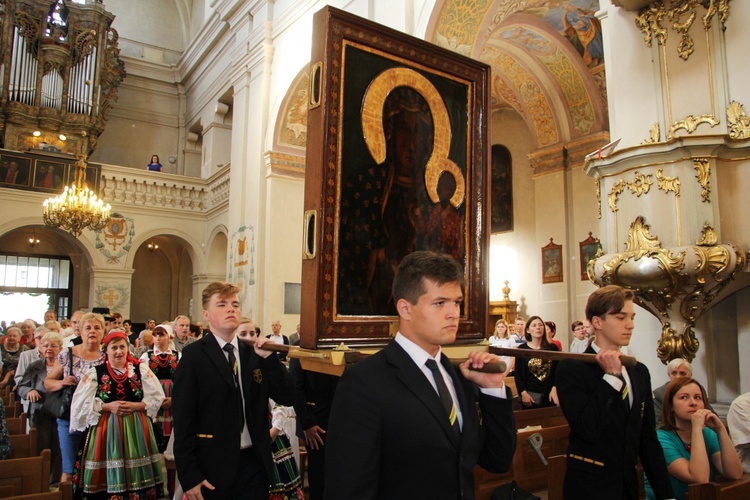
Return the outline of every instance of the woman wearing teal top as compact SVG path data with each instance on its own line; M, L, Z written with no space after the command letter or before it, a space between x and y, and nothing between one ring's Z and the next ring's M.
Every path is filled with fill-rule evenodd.
M743 473L741 463L726 428L717 415L705 408L706 396L704 388L692 378L680 377L671 381L665 392L662 410L662 428L656 432L663 449L674 492L677 500L685 498L689 484L713 481L716 472L731 480L741 479ZM646 481L647 498L654 498L651 488Z

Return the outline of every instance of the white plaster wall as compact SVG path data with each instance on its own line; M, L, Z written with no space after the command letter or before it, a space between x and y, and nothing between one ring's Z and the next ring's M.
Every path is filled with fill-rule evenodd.
M504 110L493 113L491 130L492 144L502 144L510 150L513 166L513 193L514 231L490 235L490 260L489 301L502 300L502 289L507 279L511 289L510 298L519 303L519 314L526 316L537 309L539 305L538 287L539 275L540 246L536 245L535 227L537 205L532 172L527 156L532 150L530 135L523 119L514 111Z
M747 23L750 18L750 2L732 2L730 6L730 14L726 24L727 28L725 32L716 35L724 38L726 42L726 60L729 71L726 83L728 90L728 101L736 100L745 106L746 111L750 111L750 85L746 82L750 81L750 67L747 63L747 53L750 46L750 32L747 28Z
M600 0L600 10L599 15L602 20L602 26L605 55L610 129L612 139L622 138L619 148L640 144L647 138L651 124L659 121L660 97L658 67L653 60L655 53L645 45L641 33L635 26L635 13L613 6L609 0Z
M111 25L117 30L120 37L123 55L149 59L155 62L171 63L175 62L175 55L184 50L188 42L187 33L183 27L184 20L178 11L174 1L134 0L107 0L106 5L107 10L117 16Z

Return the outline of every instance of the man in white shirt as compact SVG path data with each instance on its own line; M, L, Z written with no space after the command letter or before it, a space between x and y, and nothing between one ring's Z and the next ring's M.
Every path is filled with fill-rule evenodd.
M750 392L746 392L735 399L731 405L727 417L729 432L736 450L742 462L743 470L744 473L750 473Z
M588 342L587 340L583 322L576 320L571 325L574 338L571 344L570 349L570 353L584 353L588 346Z
M271 325L272 331L273 333L266 336L270 340L279 345L289 345L290 343L289 338L286 336L281 334L281 324L279 320L274 320ZM286 362L287 357L286 353L278 352L277 354L279 358L282 362Z

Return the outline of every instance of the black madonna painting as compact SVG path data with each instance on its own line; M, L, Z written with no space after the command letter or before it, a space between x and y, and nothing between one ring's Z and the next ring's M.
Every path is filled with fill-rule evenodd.
M477 318L484 315L486 299L480 301L486 241L485 193L488 163L486 101L488 70L485 65L328 7L328 14L327 63L328 73L321 74L320 108L310 110L310 134L316 117L321 121L321 152L310 151L315 141L308 137L305 207L308 211L317 207L325 215L315 230L308 230L308 238L321 238L314 256L303 263L303 320L314 316L317 324L316 340L343 340L369 342L388 337L388 327L397 315L391 291L395 271L402 258L417 250L431 250L450 254L466 269L464 328L467 332L478 327ZM322 300L312 315L313 304L306 309L305 300L310 290ZM317 266L317 275L305 271Z

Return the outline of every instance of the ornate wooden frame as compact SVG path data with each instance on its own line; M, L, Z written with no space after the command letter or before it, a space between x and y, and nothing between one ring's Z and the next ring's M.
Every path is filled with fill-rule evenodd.
M331 7L325 7L314 16L306 166L304 244L302 272L301 346L309 349L340 344L383 345L392 335L397 313L386 312L389 304L373 293L373 262L383 255L382 248L374 249L376 238L383 238L386 225L394 222L383 214L402 175L395 179L395 162L391 138L396 133L385 124L395 114L420 113L428 117L431 154L423 166L418 159L406 177L417 192L401 198L410 211L395 212L397 216L413 217L414 236L405 247L410 251L434 247L419 244L432 234L464 264L466 287L457 343L476 342L484 337L487 306L489 211L489 167L490 151L488 129L490 93L488 65ZM436 224L429 234L426 213L446 218L453 223ZM389 100L403 95L394 113L389 112ZM379 281L380 291L389 290L386 279ZM371 225L360 217L364 211L374 221Z
M549 244L541 248L542 260L541 259L542 284L561 282L563 281L563 266L562 245L553 244L553 238L550 238Z

